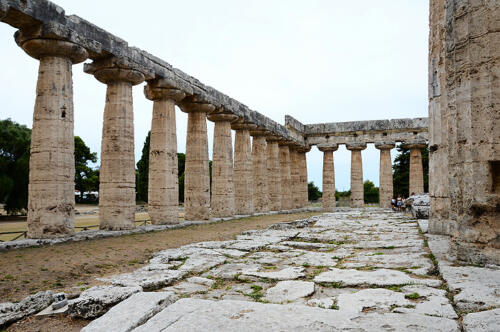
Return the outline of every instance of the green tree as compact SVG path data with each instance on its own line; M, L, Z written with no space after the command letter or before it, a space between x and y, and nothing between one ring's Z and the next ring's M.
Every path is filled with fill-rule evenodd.
M25 126L16 123L9 119L5 120L0 120L0 203L5 204L5 208L8 214L12 214L22 212L27 209L28 195L29 165L31 130Z
M409 197L409 172L410 154L410 150L406 148L401 144L397 148L398 154L394 160L393 169L393 180L394 194L395 196L400 195L405 197ZM423 168L424 178L424 191L428 193L428 185L429 163L429 152L427 148L421 149L422 157Z
M320 198L322 197L322 193L316 185L312 181L308 183L308 200L311 201L316 201Z
M368 180L364 182L364 202L367 203L378 203L379 201L379 188L375 186L373 182L369 180Z
M88 162L97 162L97 153L91 152L89 147L85 143L79 136L75 136L74 139L75 148L74 146L75 164L75 189L80 191L80 199L83 200L83 196L84 192L89 191L98 191L99 179L99 172L88 166Z

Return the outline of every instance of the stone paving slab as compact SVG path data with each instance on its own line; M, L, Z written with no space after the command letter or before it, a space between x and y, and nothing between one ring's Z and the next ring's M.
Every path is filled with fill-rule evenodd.
M459 331L459 327L456 321L444 318L410 314L380 314L374 313L353 315L349 313L333 310L292 305L267 304L243 301L233 301L229 300L215 301L195 299L181 299L159 313L143 325L134 330L134 332L173 331L294 331L378 331L382 330L403 331L426 331L430 330L449 331Z
M92 322L80 331L84 332L105 332L114 331L127 332L142 324L166 307L178 299L172 292L141 292L133 295L126 300L120 303L114 307L104 315Z
M137 327L138 331L253 330L384 330L405 331L426 330L458 331L462 317L466 330L482 329L486 331L498 325L500 277L498 267L459 266L449 251L449 238L421 233L417 221L401 214L379 209L342 210L302 220L272 225L267 230L246 231L234 240L200 242L155 253L147 266L130 273L104 278L115 286L105 287L132 287L166 291L184 298L163 310L156 306L152 310L158 313ZM113 318L112 314L125 300L104 315Z

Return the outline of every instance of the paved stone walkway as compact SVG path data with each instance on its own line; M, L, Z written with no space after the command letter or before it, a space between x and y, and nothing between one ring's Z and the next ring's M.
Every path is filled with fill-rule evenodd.
M85 291L79 298L70 301L68 313L74 316L93 318L108 312L91 322L83 331L263 331L335 331L339 330L374 331L386 330L403 331L460 331L462 318L465 331L500 331L500 270L496 267L457 266L452 257L446 256L448 239L444 237L424 235L426 223L421 220L421 225L405 216L380 209L346 210L274 226L264 231L247 231L230 241L196 243L156 253L148 265L132 273L114 276L104 280L110 285L96 287Z

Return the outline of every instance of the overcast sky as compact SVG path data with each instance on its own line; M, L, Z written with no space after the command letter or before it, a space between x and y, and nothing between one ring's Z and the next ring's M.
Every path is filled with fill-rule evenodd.
M212 0L155 1L107 0L58 0L54 2L66 9L66 15L75 14L128 41L129 45L138 47L158 56L176 67L282 124L287 113L303 123L332 122L419 117L427 117L427 68L428 0L366 0L350 1L338 0L306 1L276 0L248 1ZM14 28L0 23L0 58L3 64L0 79L0 119L10 118L31 128L38 63L23 52L13 41ZM83 72L83 64L73 66L75 117L75 135L80 135L91 149L99 153L106 86ZM135 137L136 161L140 158L144 139L151 126L152 102L144 98L142 84L134 88ZM335 154L336 190L349 190L350 154L343 146ZM378 186L379 154L372 144L363 153L364 179L372 180ZM321 186L322 154L314 147L308 155L309 180ZM177 111L178 152L185 152L187 115ZM210 155L212 148L213 123L208 122Z

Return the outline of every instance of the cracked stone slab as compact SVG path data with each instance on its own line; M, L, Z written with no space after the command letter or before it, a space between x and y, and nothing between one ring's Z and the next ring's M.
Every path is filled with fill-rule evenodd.
M268 245L272 243L277 243L275 242L271 242L264 240L239 240L234 243L227 248L232 249L234 249L246 251L250 251L262 249Z
M133 295L126 300L115 306L105 314L99 318L93 321L81 330L83 332L96 332L121 331L126 332L131 331L145 322L159 312L177 300L173 292L141 292Z
M305 252L304 254L290 259L284 262L290 264L302 265L317 266L321 266L332 267L336 265L338 261L338 257L330 253L314 252Z
M138 286L130 287L108 286L96 286L83 291L78 298L69 301L67 313L73 317L79 317L87 319L98 317L106 312L114 305L126 299L135 293L141 292L142 288Z
M394 312L417 313L431 316L442 317L453 319L457 319L458 317L454 309L446 295L446 291L444 290L423 286L406 286L401 289L407 295L416 293L421 297L415 303L411 303L416 307L412 308L398 308L394 310Z
M185 280L188 282L193 283L210 287L214 284L215 281L211 279L200 277L190 277Z
M372 251L368 252L361 252L351 258L349 262L342 263L345 268L352 268L368 266L386 268L403 268L407 269L414 274L421 275L426 275L433 267L432 262L423 254L426 252L418 253L404 253L390 254L379 252Z
M193 255L186 260L184 264L179 267L178 271L189 272L193 272L198 273L212 268L221 264L225 262L227 258L221 255L201 255L197 256Z
M314 293L315 289L315 284L312 282L288 280L278 282L275 286L270 288L266 291L266 295L264 299L268 301L273 303L292 302L300 298L306 297Z
M17 303L5 302L7 303L0 303L0 327L7 324L18 320L35 313L45 308L51 304L54 300L52 291L41 291L37 293L24 298L21 302Z
M248 270L242 272L243 276L250 276L268 279L277 280L291 280L306 276L305 275L304 268L300 267L289 267L279 271L267 272L263 272Z
M177 284L163 289L166 291L172 291L176 293L177 294L187 294L202 293L207 291L208 290L208 286L202 285L197 283L185 282L181 282Z
M243 271L250 270L258 270L261 266L258 264L233 263L232 263L228 263L230 264L225 264L212 269L212 270L206 272L201 276L206 277L210 277L226 279L233 279L235 276L243 273Z
M323 272L314 278L315 283L340 283L344 286L382 286L399 285L416 284L425 285L433 287L438 287L442 284L440 280L432 279L421 279L410 277L405 273L400 271L385 269L381 269L370 271L363 271L351 269L343 269L331 268L329 271Z
M467 314L463 319L463 327L465 332L496 332L500 331L500 308L497 309Z
M379 289L366 289L350 294L340 294L337 299L337 303L339 307L339 310L349 312L359 313L366 309L370 309L375 310L380 313L389 312L392 306L403 306L411 304L405 297L403 293L394 292L386 289L377 288Z
M311 299L306 302L306 305L312 307L317 307L327 309L331 308L335 303L334 299L330 298L313 298L315 299Z
M172 270L148 270L143 268L130 273L117 275L107 278L98 278L98 280L107 281L116 286L121 286L128 287L139 286L147 290L159 289L170 284L174 281L178 280L184 276L187 272L186 271Z
M280 244L295 248L302 249L309 249L324 250L324 251L333 249L337 246L333 245L329 245L322 243L305 242L295 241L285 241L280 243Z
M452 266L440 265L439 268L444 280L446 281L450 290L460 292L454 298L455 303L459 309L467 311L477 311L500 306L500 270L480 267L466 266Z
M426 331L430 330L451 331L460 331L456 321L443 318L409 314L360 314L353 316L346 312L294 305L267 304L252 302L225 300L215 301L196 299L181 299L160 312L133 332L170 331L204 331L210 326L210 330L219 331L338 331L346 330L373 331L387 330L398 331Z

